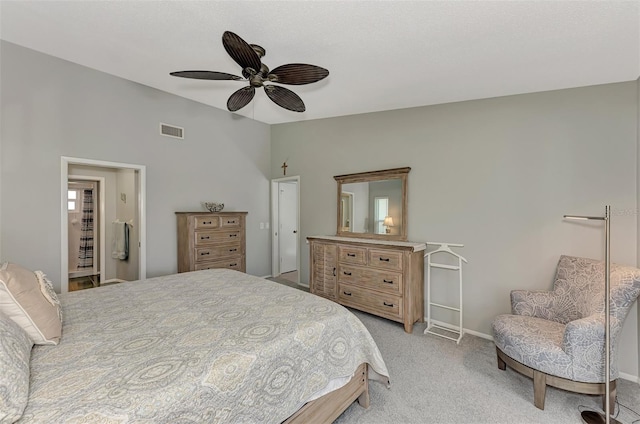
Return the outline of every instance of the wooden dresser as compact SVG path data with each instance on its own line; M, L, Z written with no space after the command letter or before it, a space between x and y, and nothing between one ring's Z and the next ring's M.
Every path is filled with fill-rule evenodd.
M238 212L234 211L213 213L203 212L176 212L177 220L178 260L178 272L183 272L216 268L227 268L246 272L246 256L245 225L247 212Z
M395 241L386 241L333 236L306 237L310 244L310 292L347 306L402 323L406 332L411 333L414 322L424 322L424 253L427 246L423 243Z

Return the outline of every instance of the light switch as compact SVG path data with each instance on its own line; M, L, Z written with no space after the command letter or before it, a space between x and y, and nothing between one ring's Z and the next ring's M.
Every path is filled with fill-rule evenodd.
M260 222L260 229L264 229L265 228L265 224L262 222Z
M269 229L269 222L264 223L266 224L266 229Z

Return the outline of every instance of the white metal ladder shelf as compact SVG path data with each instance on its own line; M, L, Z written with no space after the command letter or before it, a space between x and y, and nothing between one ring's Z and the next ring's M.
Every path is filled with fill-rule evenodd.
M455 341L458 345L463 335L463 313L462 290L462 262L468 263L466 259L460 255L452 251L449 247L464 247L463 244L427 242L426 245L435 245L440 246L435 250L429 252L424 255L427 260L427 291L429 298L427 305L427 327L424 331L424 334L432 334ZM459 303L458 307L432 302L431 289L431 272L432 268L437 268L458 271L459 275ZM431 306L459 312L459 326L449 325L445 326L434 323L431 318ZM455 256L458 261L458 265L450 265L432 262L432 256L439 253L446 253ZM454 337L434 331L434 329L442 330L450 334L454 334Z

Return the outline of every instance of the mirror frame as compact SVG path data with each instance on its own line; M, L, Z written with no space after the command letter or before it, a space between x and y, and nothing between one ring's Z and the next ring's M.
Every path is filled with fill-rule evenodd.
M337 183L337 221L336 232L337 236L385 240L393 240L406 241L408 232L407 230L408 216L408 201L407 192L408 174L411 168L409 167L375 171L333 176ZM399 234L384 234L360 233L343 231L341 226L342 218L341 197L343 184L387 180L389 179L400 179L402 183L402 206L401 229Z

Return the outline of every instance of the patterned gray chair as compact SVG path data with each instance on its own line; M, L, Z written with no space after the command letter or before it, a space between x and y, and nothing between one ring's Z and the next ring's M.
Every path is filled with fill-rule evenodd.
M535 406L543 410L547 385L575 392L589 394L605 394L605 359L604 306L605 290L603 261L561 255L557 268L553 291L533 291L515 290L511 292L512 314L497 315L492 324L499 369L505 370L507 365L518 372L533 378ZM627 314L640 293L640 269L612 264L610 282L611 292L610 313L611 368L610 373L610 405L614 405L618 374L617 357L618 339Z

